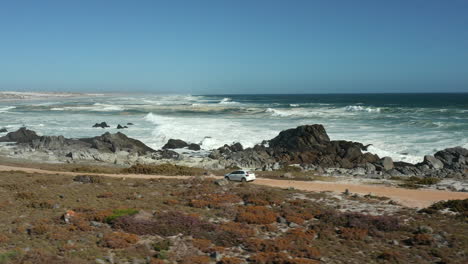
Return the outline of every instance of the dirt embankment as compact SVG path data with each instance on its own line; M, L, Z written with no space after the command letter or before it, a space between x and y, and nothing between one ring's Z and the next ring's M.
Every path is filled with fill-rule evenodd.
M438 201L456 199L468 199L468 193L431 190L416 190L393 187L379 186L340 182L326 182L316 181L310 182L289 180L291 181L259 178L253 183L272 187L287 188L293 188L305 191L317 191L344 192L347 188L350 193L365 194L369 194L388 197L406 206L410 207L421 208L426 207ZM183 179L190 178L190 176L169 176L157 175L135 174L103 174L89 173L63 172L30 168L8 166L0 165L0 171L22 171L28 173L57 174L76 176L88 174L109 177L150 179L155 178L172 178ZM222 178L220 177L211 177L214 178Z

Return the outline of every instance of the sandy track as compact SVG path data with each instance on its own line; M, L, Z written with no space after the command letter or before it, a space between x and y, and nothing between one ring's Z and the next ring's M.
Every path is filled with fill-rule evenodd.
M410 207L421 208L426 207L437 201L453 199L468 199L468 193L433 190L424 189L416 190L393 187L359 184L340 182L332 182L312 181L314 182L287 180L279 180L262 178L258 178L254 184L283 188L293 188L305 191L329 191L338 193L343 192L347 189L352 193L365 194L369 194L388 197L406 206ZM135 174L106 174L88 173L66 172L29 168L0 165L0 171L20 171L28 173L54 174L75 176L78 175L98 175L107 177L130 178L155 179L155 178L178 179L187 179L191 176L167 176L157 175ZM222 178L220 177L211 177L214 178Z

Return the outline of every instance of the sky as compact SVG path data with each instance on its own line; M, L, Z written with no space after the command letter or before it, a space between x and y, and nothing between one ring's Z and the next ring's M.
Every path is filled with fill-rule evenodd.
M0 2L0 90L12 91L137 92L209 94L260 93L376 93L403 92L468 92L468 0L391 0L341 0L254 0L170 0L166 1L148 0L129 1L113 0L54 1L50 0L15 0Z

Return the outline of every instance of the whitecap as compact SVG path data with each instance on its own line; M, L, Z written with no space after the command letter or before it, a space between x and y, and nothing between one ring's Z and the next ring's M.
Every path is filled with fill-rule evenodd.
M382 110L379 108L366 107L359 105L352 105L345 107L345 110L349 112L369 112L367 113L376 112L378 113Z
M233 99L229 98L224 98L217 104L222 104L226 105L227 104L240 104L237 102L231 100Z
M0 107L0 113L5 113L12 109L14 109L17 107L13 106L9 106L5 107Z

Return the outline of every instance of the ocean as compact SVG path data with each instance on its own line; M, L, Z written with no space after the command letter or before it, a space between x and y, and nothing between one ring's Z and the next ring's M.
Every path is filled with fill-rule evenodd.
M25 126L43 135L61 135L75 138L101 135L104 131L115 132L120 131L145 143L155 149L161 148L170 138L174 138L201 144L202 149L207 150L240 141L245 147L250 147L264 140L273 138L282 130L306 124L323 124L332 140L350 140L370 144L369 151L380 156L389 156L396 160L414 163L422 161L424 156L445 148L459 146L468 147L468 93L440 94L315 94L293 95L166 95L144 94L86 94L66 96L51 96L40 94L30 96L26 99L0 100L0 128L4 127L11 131ZM112 127L107 129L93 128L94 123L106 122ZM122 130L115 129L118 124L125 125L132 122L128 129Z

